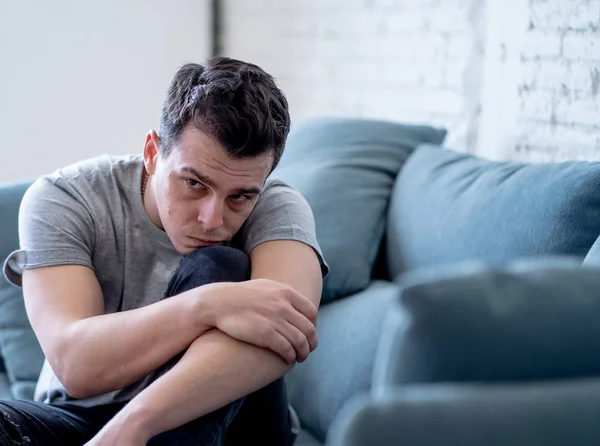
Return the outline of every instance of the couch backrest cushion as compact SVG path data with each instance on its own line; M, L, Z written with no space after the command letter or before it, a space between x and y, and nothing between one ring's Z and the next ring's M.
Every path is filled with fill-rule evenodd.
M21 289L10 285L0 272L0 349L14 396L21 398L33 398L33 387L41 369L44 357L38 342L29 323L25 309ZM26 182L0 186L0 263L1 265L10 253L19 248L18 231L18 210L22 197L30 183Z
M472 259L498 261L547 255L566 255L584 257L600 233L600 163L578 161L558 163L530 164L511 162L495 162L430 145L423 145L417 149L405 164L396 181L388 216L387 251L390 276L394 277L408 269L442 265Z
M325 278L322 302L326 302L358 292L368 286L386 221L386 212L395 178L409 155L419 144L426 142L441 144L447 131L430 127L361 119L333 118L317 118L306 122L294 128L288 138L284 155L273 176L281 178L300 192L311 206L315 217L317 236L325 259L330 267L330 274Z

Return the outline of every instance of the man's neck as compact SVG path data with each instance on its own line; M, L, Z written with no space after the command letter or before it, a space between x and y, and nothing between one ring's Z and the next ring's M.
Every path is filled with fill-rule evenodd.
M160 229L164 230L156 204L156 200L154 192L153 185L152 177L144 168L142 175L142 189L144 192L142 198L143 204L147 214L151 221Z

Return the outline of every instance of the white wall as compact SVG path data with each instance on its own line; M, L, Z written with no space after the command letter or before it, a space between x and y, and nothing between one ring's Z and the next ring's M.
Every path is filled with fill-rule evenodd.
M224 54L256 62L274 75L289 97L293 120L299 121L315 115L352 115L442 125L450 129L449 146L491 158L536 161L574 159L600 159L600 0L224 0Z
M479 134L481 138L477 150L493 159L511 159L527 161L558 161L571 159L600 160L600 8L600 0L488 0L486 63L482 100L483 109Z
M477 119L483 44L479 39L480 23L485 10L483 0L255 0L248 2L241 0L224 0L224 54L256 62L276 77L289 99L292 119L297 122L317 114L358 116L414 122L424 122L446 126L468 139L476 138ZM468 71L470 85L465 89L464 74Z
M33 178L75 161L105 153L114 154L141 152L146 132L157 125L161 103L171 78L178 67L185 62L200 62L210 54L209 0L106 0L100 1L52 0L19 0L1 2L0 11L0 182Z

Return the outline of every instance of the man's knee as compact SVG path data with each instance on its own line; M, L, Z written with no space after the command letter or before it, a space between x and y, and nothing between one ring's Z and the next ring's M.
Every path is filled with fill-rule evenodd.
M187 290L206 284L218 282L238 282L250 279L250 261L248 255L237 249L225 246L213 246L201 248L189 254L182 259L168 286L166 296L172 296Z
M223 246L213 246L201 248L189 254L182 259L178 268L175 274L194 276L194 280L207 283L218 282L237 282L247 280L250 274L250 261L248 256L242 251L231 247Z

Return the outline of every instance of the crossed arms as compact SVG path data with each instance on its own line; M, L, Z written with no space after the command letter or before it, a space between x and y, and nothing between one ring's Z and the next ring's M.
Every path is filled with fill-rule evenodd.
M250 282L206 285L142 308L108 315L104 314L103 297L97 280L90 268L74 265L50 267L24 271L23 279L25 302L30 321L48 361L70 395L81 398L120 389L139 380L182 351L188 349L177 365L134 398L100 433L96 444L109 444L118 438L119 444L143 444L153 436L184 424L262 387L286 373L295 361L303 361L317 345L315 325L322 283L319 261L312 247L296 241L271 241L259 245L250 252L252 273ZM112 438L105 443L100 442L102 438Z

